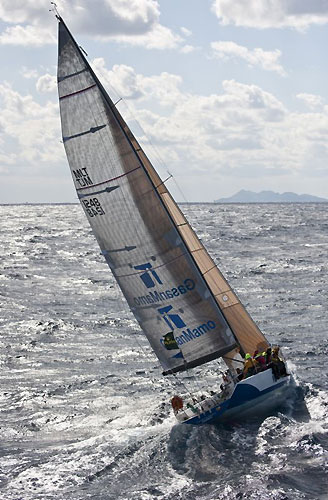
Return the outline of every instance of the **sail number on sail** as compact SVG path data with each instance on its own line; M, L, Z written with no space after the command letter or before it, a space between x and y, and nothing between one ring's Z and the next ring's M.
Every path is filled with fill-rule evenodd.
M72 170L72 171L76 180L80 187L91 186L93 183L86 168L84 168L86 167L74 170Z
M84 205L87 212L90 217L93 217L99 215L104 215L105 213L98 199L96 198L92 198L88 199L85 199L81 200Z

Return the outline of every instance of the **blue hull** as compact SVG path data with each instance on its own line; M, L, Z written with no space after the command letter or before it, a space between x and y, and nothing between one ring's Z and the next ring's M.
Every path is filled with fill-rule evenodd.
M270 369L243 380L236 385L230 398L215 406L206 411L201 411L196 415L183 421L184 424L197 425L209 424L223 422L236 422L241 419L258 417L259 416L272 413L286 402L292 393L293 381L292 377L283 377L277 380L273 377L272 370Z

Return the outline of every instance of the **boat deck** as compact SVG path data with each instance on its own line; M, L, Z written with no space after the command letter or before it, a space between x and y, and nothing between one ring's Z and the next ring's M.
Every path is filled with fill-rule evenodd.
M286 399L287 395L285 390L287 386L290 386L292 377L281 377L277 379L273 376L272 369L265 370L267 371L260 372L237 383L230 394L225 397L220 393L193 404L188 404L184 410L179 411L176 415L177 420L182 423L196 425L224 421L231 419L236 420L247 414L255 416L261 410L260 405L263 406L263 410L271 411L280 406Z

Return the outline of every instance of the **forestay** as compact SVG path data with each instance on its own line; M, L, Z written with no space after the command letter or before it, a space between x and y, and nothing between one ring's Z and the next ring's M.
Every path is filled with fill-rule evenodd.
M78 47L63 21L59 17L59 41L58 82L63 139L77 194L104 256L116 279L129 305L166 372L170 373L198 365L225 354L237 344L229 326L190 251L172 213L177 207L169 209L163 197L168 193L165 189L161 194L162 183Z

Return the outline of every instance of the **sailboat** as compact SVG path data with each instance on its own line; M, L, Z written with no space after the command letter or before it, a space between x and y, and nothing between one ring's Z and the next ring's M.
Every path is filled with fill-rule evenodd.
M58 88L63 142L78 198L105 259L119 286L130 308L163 368L163 375L168 376L193 369L222 357L227 366L226 381L219 391L212 391L208 397L188 401L177 395L171 400L178 422L196 425L234 419L250 411L255 413L262 403L274 409L284 401L291 378L287 376L276 377L269 366L242 380L237 379L238 362L242 369L244 354L266 351L270 344L252 319L202 244L168 190L91 67L60 15L56 12L59 28L58 67Z

